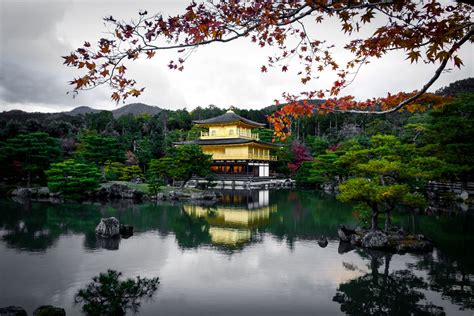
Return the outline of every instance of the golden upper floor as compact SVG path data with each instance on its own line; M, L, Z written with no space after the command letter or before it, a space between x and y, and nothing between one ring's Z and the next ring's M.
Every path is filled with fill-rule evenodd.
M208 132L201 132L201 139L237 138L243 138L259 140L258 134L252 132L252 128L262 128L266 125L264 124L252 121L235 114L232 110L226 111L226 113L216 117L204 120L200 120L194 121L195 124L203 127L208 128Z

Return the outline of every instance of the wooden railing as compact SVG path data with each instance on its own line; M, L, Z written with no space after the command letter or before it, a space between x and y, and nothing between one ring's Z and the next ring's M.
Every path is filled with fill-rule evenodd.
M216 153L212 154L212 159L215 160L265 160L276 161L278 157L271 155L262 155L252 154L250 153L246 155L242 155L222 154L214 154Z
M227 133L214 133L210 135L209 132L201 132L201 134L200 138L202 139L206 139L227 138L247 138L252 139L259 140L259 134L255 133L240 131L239 132L231 134Z

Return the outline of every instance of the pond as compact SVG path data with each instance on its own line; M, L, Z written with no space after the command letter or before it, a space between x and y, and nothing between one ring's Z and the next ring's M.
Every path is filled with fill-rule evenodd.
M159 277L160 284L152 298L141 299L140 315L296 315L389 314L396 315L423 314L472 315L474 308L474 223L472 214L431 215L395 214L394 221L409 231L424 234L436 243L434 253L402 255L356 249L340 243L337 237L337 225L357 226L357 216L348 205L340 203L333 197L309 191L283 191L225 192L223 201L213 205L195 205L183 203L149 203L135 204L125 201L106 203L75 203L54 204L47 202L0 200L0 306L21 305L30 315L38 306L48 304L63 307L69 315L81 315L81 305L74 303L75 294L90 283L93 277L110 269L121 272L125 278L139 276L147 278ZM101 217L115 216L122 223L133 225L136 233L130 238L106 242L96 238L94 230ZM330 239L326 248L320 247L317 242L321 235Z

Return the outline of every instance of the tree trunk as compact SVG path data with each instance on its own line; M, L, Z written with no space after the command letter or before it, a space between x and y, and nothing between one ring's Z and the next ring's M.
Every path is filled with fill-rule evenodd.
M371 272L373 279L374 282L377 283L378 283L378 278L379 274L378 271L379 263L376 257L371 257L370 264Z
M372 206L372 210L371 225L371 230L377 230L378 228L378 213L379 215L378 206L376 205L374 206Z
M187 179L183 180L181 184L181 188L184 188L186 184L192 177L193 176L189 176Z
M27 178L27 187L30 187L31 185L31 173L32 172L28 171Z
M391 208L387 208L386 212L385 225L385 232L389 232L388 231L391 225L391 213L392 209Z
M100 168L102 179L102 180L106 180L105 167L104 165L101 165Z

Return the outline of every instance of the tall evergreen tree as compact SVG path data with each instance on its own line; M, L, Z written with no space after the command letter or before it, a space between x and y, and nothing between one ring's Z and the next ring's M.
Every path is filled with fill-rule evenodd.
M40 182L44 179L44 170L48 168L50 164L58 159L61 152L58 140L49 136L49 134L42 132L21 134L15 137L11 138L0 144L1 149L0 160L3 166L7 166L5 172L9 172L12 170L18 173L22 176L26 177L27 185L30 186L32 181L38 177Z

